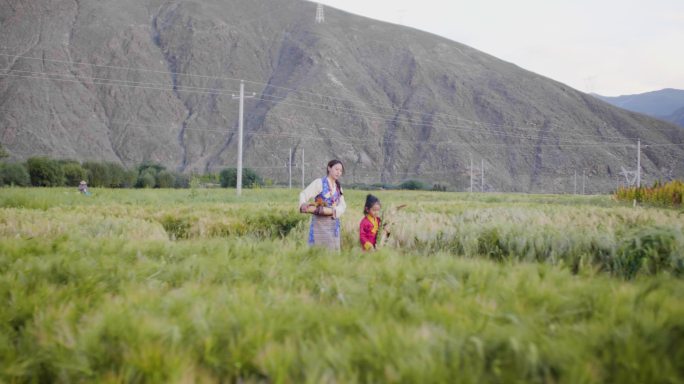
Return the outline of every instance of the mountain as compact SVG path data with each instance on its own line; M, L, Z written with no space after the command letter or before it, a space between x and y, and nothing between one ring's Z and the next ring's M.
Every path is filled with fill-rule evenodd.
M365 18L327 7L323 24L315 22L316 4L299 0L177 0L59 1L38 0L0 2L0 141L15 160L40 155L63 158L109 160L132 166L150 160L184 172L216 171L237 164L238 102L232 96L239 90L239 79L244 79L247 98L244 107L244 164L276 182L288 182L287 164L291 147L296 185L300 176L302 156L306 181L323 175L327 159L340 158L346 165L345 183L397 182L412 179L449 185L458 190L469 188L471 158L477 167L484 161L484 189L502 191L573 192L576 173L586 172L586 192L605 192L615 187L621 167L634 168L636 161L635 137L652 144L684 143L684 131L672 124L618 108L564 85L462 44L421 31ZM683 146L643 147L641 159L645 181L684 176ZM479 169L473 172L479 186Z
M597 97L613 105L631 111L645 114L654 117L662 118L670 115L677 109L684 107L684 90L672 89L671 88L639 94L616 96L618 97L610 97L593 94Z
M613 105L627 110L644 114L671 122L684 128L684 90L672 89L665 89L661 90L639 94L610 97L593 94L592 95Z
M680 127L684 127L684 106L675 111L670 115L665 118L665 120L670 121L680 126Z

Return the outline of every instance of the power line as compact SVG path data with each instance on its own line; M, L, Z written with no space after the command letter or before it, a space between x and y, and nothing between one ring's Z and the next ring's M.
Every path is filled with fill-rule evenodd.
M145 86L141 85L129 84L115 84L104 82L98 81L94 81L93 84L98 85L106 85L126 87L134 88L147 89L166 91L177 92L201 93L204 94L226 94L228 93L216 92L208 92L196 90L189 90L168 88L154 87ZM42 80L49 80L82 84L82 80L73 80L69 79L55 78L35 76L15 75L9 74L0 74L0 76L24 78Z
M225 94L216 89L190 86L175 86L171 88L167 86L161 87L150 87L144 85L151 85L156 83L148 83L114 79L105 78L85 77L89 80L105 81L103 82L93 82L93 84L104 85L112 85L165 91L207 93L214 94ZM0 74L2 76L22 77L43 80L53 80L71 82L76 82L75 80L67 79L58 79L47 77L23 76L8 74ZM568 142L570 141L551 138L529 138L522 136L515 136L501 131L503 136L534 140L552 140L556 142ZM307 103L305 105L294 103L280 102L280 104L287 104L302 108L316 109L320 110L322 109L310 107L307 105L318 105L328 107L331 105L323 104L316 104L299 100L296 101ZM19 72L45 75L50 76L73 76L81 80L84 77L72 74L62 74L11 70ZM444 124L447 127L456 128L460 128L488 134L496 133L498 131L484 131L468 127L456 126ZM651 146L684 145L684 144L663 143L661 144L657 143ZM414 122L409 119L401 121L414 125L420 125L422 124ZM259 100L274 102L264 97L275 98L270 95L265 95ZM372 117L379 116L383 116L378 114L371 114ZM426 125L434 127L435 123ZM210 90L207 92L202 92L202 90ZM336 105L331 107L339 109ZM344 108L342 110L354 110ZM116 82L114 83L104 83L106 82ZM397 121L395 117L392 121ZM361 111L361 113L368 113ZM370 116L363 116L368 118Z
M437 146L460 146L467 147L471 146L476 147L482 146L493 147L516 147L516 145L508 144L490 144L468 143L445 141L441 141L435 142L427 140L406 140L396 139L391 142L414 143L429 144ZM153 124L142 124L126 120L113 120L100 121L104 124L157 128L167 128L174 125L179 125L182 123L176 122L163 125ZM276 133L267 133L249 132L244 135L257 136L271 136L297 138L305 138L311 140L327 141L332 139L324 137L315 137L304 135L296 135ZM223 129L216 127L215 129L197 128L186 127L185 130L195 131L225 133L236 133L239 131ZM340 137L351 141L363 142L367 144L370 140L351 136L340 135ZM268 118L293 122L293 119L272 115L267 115ZM577 145L584 146L603 145L602 143L577 143ZM41 111L48 115L56 116L61 114L48 111ZM537 146L537 144L528 144L524 145L517 145L517 147L524 147ZM0 108L0 111L12 112L17 110L3 109ZM616 144L620 147L628 147L633 145ZM329 131L333 129L322 127L317 128ZM390 140L384 139L380 142L386 142ZM564 143L561 147L566 146ZM554 147L557 145L549 145ZM343 145L346 143L339 143Z
M214 91L208 92L197 92L204 89L209 89L211 88L206 88L187 86L176 86L170 89L168 88L160 89L141 86L136 86L140 84L144 85L154 84L152 83L147 83L113 79L106 79L90 78L103 81L122 82L126 84L101 84L104 85L111 85L126 86L159 90L166 90L179 91L179 88L186 88L188 93L189 92L204 93L218 94ZM684 145L684 143L680 144L670 143L657 143L647 146L679 146ZM594 144L586 143L576 143L576 145L588 146ZM477 144L467 143L463 145L467 146L477 146ZM265 97L278 98L278 96L270 95L264 95ZM476 124L488 125L485 123L472 121ZM607 146L605 143L595 143L596 145ZM307 108L303 105L291 104L303 108ZM511 145L503 144L501 146L509 147ZM632 145L620 145L625 147L634 146ZM263 101L274 101L262 98ZM317 104L323 106L330 106L326 104ZM48 78L40 78L38 79L51 80ZM468 120L458 117L454 117L457 119ZM413 140L404 140L411 142L417 142ZM556 146L560 147L561 145L547 145L550 146ZM414 112L416 113L427 114L422 112ZM269 86L271 86L265 83L259 83ZM377 116L383 116L379 114L373 114ZM297 92L302 92L304 91L293 90ZM302 100L297 100L295 101L306 102ZM587 137L594 135L583 135ZM161 73L170 73L165 71ZM69 81L65 79L61 79L64 81ZM311 103L307 103L310 105L315 105ZM323 140L327 140L329 139L321 138ZM347 136L341 136L343 137L350 138ZM627 138L621 137L622 140ZM490 126L494 126L493 124L489 124ZM564 146L572 146L570 145L562 145ZM69 76L67 75L59 75L62 76ZM283 87L277 87L281 88L288 89ZM342 100L348 101L345 99L339 99ZM393 108L391 107L383 107L386 108ZM411 124L410 119L408 124ZM285 97L281 98L285 100ZM226 132L224 129L222 132ZM304 137L303 135L298 137ZM424 141L426 143L430 142ZM554 126L561 127L556 125Z
M585 147L603 146L605 144L585 143L554 145L542 144L512 144L466 143L450 141L440 141L436 142L427 140L392 140L392 142L409 143L416 143L426 145L454 147L480 147L489 148L493 147L518 148L525 148L541 146L544 147L572 147L570 148ZM306 141L331 141L331 138L323 137L314 137L306 135L301 135L285 133L274 133L248 132L243 134L247 136L288 138L297 139L306 139ZM240 132L236 130L224 129L217 127L214 129L185 127L185 130L189 131L208 132L225 133L234 134ZM122 125L133 126L159 128L168 128L169 125L140 124L127 121L122 121L112 120L108 122L117 122ZM377 141L350 136L340 135L339 137L348 141L369 144L370 141L377 142ZM608 146L614 147L625 148L635 147L635 144L624 144L616 143ZM348 145L354 147L353 145L338 141L335 145ZM386 143L391 140L381 139L380 143ZM268 116L273 118L289 120L290 119L280 118L273 116ZM54 112L48 114L57 115Z
M128 67L98 64L83 62L71 61L54 59L50 59L20 55L4 54L0 52L0 56L19 58L34 60L51 62L75 65L91 66L101 68L115 69L131 71L131 70L155 73L168 75L179 76L200 77L198 78L212 79L236 81L240 81L240 79L223 76L212 76L195 74L178 72L157 70L150 69L143 67ZM251 82L246 80L245 82ZM7 70L12 70L8 68Z
M443 141L435 142L424 140L392 140L391 142L416 143L425 145L454 147L475 148L512 148L547 147L565 147L572 148L597 146L597 144L587 143L557 145L541 144L508 144L468 143L448 141ZM285 133L275 133L245 132L244 136L272 137L298 139L302 139L302 141L332 141L332 138L322 137L314 137L306 135L300 135ZM229 133L234 134L240 132L236 130L195 128L185 127L186 131ZM379 141L341 135L340 137L348 141L371 145ZM622 148L635 147L635 144L622 144L616 143L607 145L608 146ZM356 148L353 144L337 141L334 145L344 145ZM166 126L146 125L140 124L140 126L161 127L168 127ZM390 140L383 139L378 142L383 143L390 142ZM135 126L137 124L127 124ZM598 146L604 146L603 143Z
M28 56L4 54L0 53L0 56L13 57L15 58L20 57L26 59L62 63L76 65L87 65L95 67L142 71L156 73L167 74L175 76L185 76L234 81L240 81L240 79L222 76L212 76L166 71L153 70L142 67L126 67L95 64L83 62L49 59ZM436 116L446 116L484 126L497 127L507 127L520 130L526 130L522 127L513 125L494 124L481 122L439 112L433 114L388 106L384 106L376 104L370 104L381 108L390 109L397 112L404 112L421 115ZM246 82L265 86L270 88L287 90L299 93L310 94L319 97L348 102L351 100L311 92L303 91L291 88L276 86L266 83L249 80L243 80ZM629 140L621 136L612 136L590 135L582 134L582 136L588 137L611 138ZM205 88L189 86L175 86L179 87L203 90L212 90L207 93L220 93L211 88ZM386 114L382 114L350 108L345 108L363 113L384 116L391 116ZM275 99L280 98L284 99L287 97L281 97L273 95L264 95ZM54 74L61 76L80 76L72 74ZM307 102L313 105L329 105L325 104ZM563 128L565 127L554 124L550 124L558 128ZM127 81L114 79L113 81ZM577 136L580 134L569 134ZM304 100L297 100L304 102ZM539 129L537 127L532 129Z
M84 79L94 81L93 84L102 85L115 85L158 90L164 90L178 92L205 93L216 95L224 95L228 92L221 92L225 89L208 88L189 86L168 86L164 84L152 83L147 83L134 81L91 77L78 75L15 70L10 71L15 72L28 73L32 75L58 76L63 77L67 76L79 79L78 84ZM306 105L329 107L335 108L336 110L351 111L358 113L365 117L371 116L386 117L387 119L397 120L415 125L409 118L400 118L390 115L358 110L353 108L343 108L333 105L317 103L296 99L294 101L307 104L304 105L291 102L280 102L281 104L294 105L306 108ZM61 81L68 82L78 82L74 80L50 77L4 74L0 74L0 76L7 76ZM276 101L271 99L285 99L285 97L281 97L270 95L263 95L259 100L275 102ZM481 130L469 127L457 126L445 124L448 127L457 127L477 131ZM504 131L492 131L505 133ZM236 91L230 90L231 94ZM523 130L521 128L511 128ZM153 85L157 87L149 87ZM200 92L204 90L208 92Z
M167 124L162 125L158 124L141 124L134 121L128 120L109 119L102 121L97 121L106 125L121 125L142 127L159 128L168 128L174 125L181 125L181 122L174 122ZM47 115L53 116L57 116L64 115L55 112L47 111L40 111ZM0 108L0 111L7 112L15 112L19 110L15 109L4 109Z
M501 136L513 138L542 141L567 142L574 142L559 138L545 137L534 138L520 135L513 135L504 131L491 130L487 131L471 127L447 124L442 122L443 126L452 130L471 131L494 136ZM203 91L196 89L185 90L181 87L168 88L153 87L131 84L120 84L95 81L93 84L156 90L160 91L181 92L197 93L217 95L227 95L227 92L223 92L215 90L211 91ZM368 113L361 111L357 111L360 115L369 119L381 120L385 121L405 123L413 126L436 127L435 123L420 123L413 121L409 118L395 118L383 117L379 114ZM82 84L80 80L35 76L27 76L7 74L0 74L0 76L5 76L25 78L40 80L49 80L76 83ZM330 113L330 110L308 105L317 105L312 103L300 104L294 102L278 101L277 104L282 105L288 105L301 108L324 111ZM263 95L260 97L255 97L255 99L268 102L276 102L268 95ZM332 107L338 110L341 108L324 104L316 104L320 106ZM343 111L350 113L354 110L342 108ZM45 74L40 72L34 72L37 74ZM69 76L71 75L65 74L59 76Z
M125 80L106 78L87 76L70 73L41 72L39 71L26 71L13 69L2 75L11 76L9 72L18 73L23 73L34 76L39 75L61 77L72 77L82 81L83 80L92 80L104 82L109 82L113 85L123 85L121 86L132 85L149 86L158 87L171 90L175 90L178 88L188 88L189 90L206 91L212 92L213 91L228 91L224 88L219 89L215 88L177 85L171 85L130 80ZM52 79L52 77L47 77L45 78Z
M143 68L138 68L135 70L139 70L174 74L172 75L194 76L208 78L223 79L227 79L235 81L239 79L227 77L211 76L201 75L162 71L156 71ZM247 80L244 81L275 88L284 89L300 93L307 93L319 96L332 98L333 97L299 90L290 88L274 86L266 83ZM319 36L324 39L338 41L336 37L309 30L304 32ZM39 60L61 62L72 63L77 64L74 62L59 60L54 60L39 58L24 56L0 54L4 56L20 57ZM77 63L80 65L87 65L114 68L126 69L126 67L99 65L88 63ZM591 135L595 137L606 138L612 138L624 140L629 140L621 136L611 136L611 137L596 135L597 136ZM422 60L436 62L442 64L447 64L451 65L451 63L442 62L429 59L423 57L415 56L416 59L420 58ZM471 122L475 124L489 124L476 121L454 116L457 119ZM363 39L366 41L377 41L386 45L387 41L375 39ZM291 36L291 33L287 31L283 31L283 35ZM559 129L564 127L555 124L551 124ZM394 107L381 106L384 108L390 108L394 110ZM416 113L427 114L423 112L413 112ZM460 51L460 47L456 49ZM443 115L442 113L435 113ZM272 41L276 41L274 38Z
M608 146L612 143L581 143L573 141L563 140L551 138L536 138L506 134L502 134L502 136L531 140L552 140L557 142L556 144L548 145L537 144L537 146L552 146L557 147L575 145L585 146L592 145ZM160 89L141 86L114 84L104 84L107 85L125 86L158 90ZM684 145L684 144L679 144L665 143L663 144L652 144L649 146L675 146ZM38 77L35 79L44 80L61 80L71 82L75 82L75 80L55 79L51 79ZM313 108L291 103L287 104L303 108ZM503 144L503 146L511 147L511 144ZM628 145L619 145L622 146L629 147L634 145L630 144ZM265 101L269 101L269 100L261 98L256 98ZM125 122L124 124L133 125L129 122ZM467 146L474 146L470 142ZM415 140L411 140L408 142L416 142ZM394 140L394 142L398 142L401 140ZM162 89L168 91L170 89ZM0 75L1 76L8 76L6 75ZM484 133L490 133L489 131ZM317 109L321 108L314 108Z
M452 66L454 63L438 60L430 59L423 56L414 56L414 58L424 61L436 63L442 65ZM309 30L308 33L322 37L324 39L336 42L340 40L337 37L329 35L314 31ZM373 41L378 42L382 44L387 44L389 41L370 38L363 38L363 42ZM461 119L475 123L479 123L479 122L462 118ZM563 126L552 124L554 126L558 128L563 128ZM423 97L419 97L420 99L429 100L429 99ZM460 52L461 52L461 48L455 48ZM285 31L284 34L290 34L289 32ZM358 31L358 30L352 27L349 28ZM392 58L391 62L395 62L394 58ZM454 41L451 43L460 44ZM396 39L396 34L392 36ZM473 48L467 47L469 49ZM619 138L624 138L620 136Z
M684 143L654 143L652 144L643 145L641 146L645 148L652 147L656 147L675 146L684 146Z
M213 88L206 88L190 86L176 86L172 87L173 91L188 92L192 90L210 90L205 93L213 94L225 94ZM581 134L566 134L566 136L579 137L599 137L604 139L609 138L617 138L622 140L626 140L626 138L617 136L601 136ZM357 113L370 114L373 116L384 116L380 114L358 110L351 108L341 108L344 110L356 111ZM114 81L130 83L136 83L131 81L112 79L104 79L100 78L86 77L88 79L95 79L109 81ZM62 60L57 60L34 58L23 56L22 57L31 59L81 64L76 62L70 62ZM327 104L320 104L308 102L301 100L295 100L313 105L330 106ZM73 76L77 77L80 75L70 74L50 74L48 75L67 76ZM475 124L486 126L489 124L470 120ZM274 98L279 98L278 96L268 95L262 95L265 97ZM12 70L13 71L46 74L41 72L35 72ZM523 130L525 129L519 127L509 126L514 129ZM298 92L302 91L281 87L277 87ZM415 123L408 120L399 120L408 122L410 124L415 125ZM455 117L456 119L468 121L468 119L457 117ZM274 87L265 83L258 83L268 86ZM468 130L476 130L468 126ZM265 99L262 98L263 101L274 101ZM93 64L85 64L87 65L100 66ZM152 83L139 83L142 84L154 84ZM416 113L425 114L427 113L417 112ZM449 127L448 123L443 125ZM1 55L9 56L11 55L0 54ZM167 86L164 90L169 90ZM12 56L16 58L21 56ZM554 140L552 137L548 140ZM191 75L194 76L202 76L200 75ZM346 99L340 99L342 100L349 101ZM340 109L339 107L335 106L335 108ZM66 82L70 80L62 80ZM437 113L434 115L438 115L441 113ZM396 119L396 115L392 118ZM161 72L164 73L171 73L169 72ZM141 87L136 85L136 87L141 88ZM321 95L320 96L325 97L325 95ZM147 69L141 69L148 71ZM384 115L387 117L390 115Z

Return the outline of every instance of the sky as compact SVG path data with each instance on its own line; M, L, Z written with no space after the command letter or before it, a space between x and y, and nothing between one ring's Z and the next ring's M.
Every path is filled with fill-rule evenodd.
M320 0L322 4L360 15L407 26L433 33L467 45L529 70L569 85L584 92L592 92L607 96L642 93L667 88L684 89L684 0L430 0Z

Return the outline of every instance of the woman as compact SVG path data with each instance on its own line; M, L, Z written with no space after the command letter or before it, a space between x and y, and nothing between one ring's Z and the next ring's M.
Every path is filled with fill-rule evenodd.
M299 198L300 212L305 213L313 213L312 221L310 226L308 243L311 245L323 246L333 250L340 250L340 218L346 209L346 205L339 180L344 171L343 163L338 160L331 160L327 166L327 176L315 180L305 189L300 194ZM315 203L311 205L307 202L314 198Z

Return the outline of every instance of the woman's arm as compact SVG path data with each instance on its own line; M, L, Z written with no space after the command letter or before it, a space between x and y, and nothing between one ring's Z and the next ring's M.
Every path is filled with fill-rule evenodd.
M303 205L307 204L307 202L322 192L322 184L321 179L315 179L310 185L300 192L299 197L299 202L300 210Z

